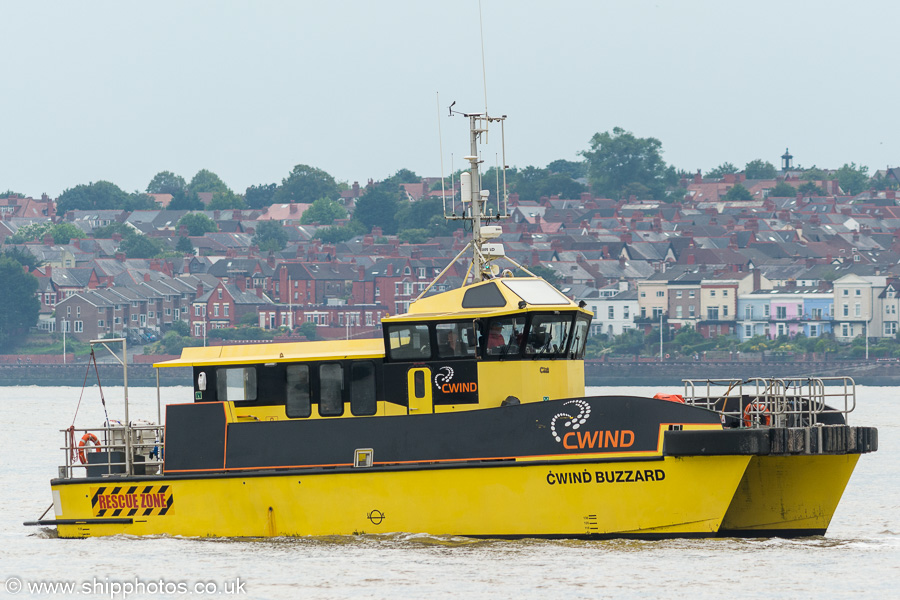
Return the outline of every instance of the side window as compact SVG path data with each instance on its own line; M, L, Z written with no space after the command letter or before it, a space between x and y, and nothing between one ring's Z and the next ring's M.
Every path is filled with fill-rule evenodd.
M294 418L303 418L311 416L310 385L309 369L308 365L288 365L286 371L286 416Z
M525 323L525 317L493 319L489 324L485 347L487 356L494 356L502 358L508 356L514 356L519 355Z
M376 384L374 363L367 361L353 363L351 367L351 386L350 390L351 402L351 413L354 415L374 415L377 409L376 398Z
M243 367L239 368L220 368L216 370L217 391L218 401L255 401L257 397L257 388L256 371L254 367Z
M319 366L320 395L319 402L319 414L322 416L339 416L343 414L343 366L339 363L326 363Z
M579 360L584 358L584 355L588 332L589 326L589 321L579 318L576 320L570 353L570 357Z
M531 356L554 356L565 351L572 319L570 315L535 315L532 319L524 354Z
M475 357L475 341L474 330L472 322L458 322L456 323L444 323L436 325L436 332L438 348L438 357L443 358L452 358Z
M393 325L388 330L390 354L391 360L418 360L431 357L431 345L429 335L428 326L423 324Z

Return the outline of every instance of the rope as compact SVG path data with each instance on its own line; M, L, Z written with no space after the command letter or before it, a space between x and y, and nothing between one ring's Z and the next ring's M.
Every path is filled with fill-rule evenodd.
M93 362L98 384L100 395L101 402L104 410L104 414L106 419L106 426L109 427L109 421L107 409L103 392L97 363L95 353L92 347L91 353L91 357ZM106 439L104 443L109 443Z
M82 388L73 418L72 424L70 426L67 430L67 439L71 454L71 462L74 462L77 458L77 450L75 446L74 435L74 426L86 386L87 377L90 370L90 362L88 362L85 374ZM92 357L94 354L93 349L92 347L91 352Z

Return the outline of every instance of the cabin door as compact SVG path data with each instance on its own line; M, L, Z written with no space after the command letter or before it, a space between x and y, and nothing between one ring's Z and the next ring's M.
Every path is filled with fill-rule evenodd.
M431 369L424 367L417 367L408 370L408 396L409 414L426 414L433 413L432 389L431 380Z

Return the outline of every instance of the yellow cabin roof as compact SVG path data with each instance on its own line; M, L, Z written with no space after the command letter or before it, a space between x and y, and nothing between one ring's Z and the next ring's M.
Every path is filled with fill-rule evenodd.
M471 317L499 315L522 311L518 304L525 300L528 309L540 310L578 309L577 305L540 277L515 277L513 278L498 278L447 291L442 293L420 299L411 304L407 313L386 318L385 321L405 321L417 319L443 319L457 317ZM474 291L489 286L495 288L496 292L481 295L487 302L472 301Z
M345 340L281 343L230 345L203 347L185 347L179 359L154 364L154 367L174 367L285 362L299 362L313 360L334 360L350 358L378 358L384 356L384 341L380 339Z

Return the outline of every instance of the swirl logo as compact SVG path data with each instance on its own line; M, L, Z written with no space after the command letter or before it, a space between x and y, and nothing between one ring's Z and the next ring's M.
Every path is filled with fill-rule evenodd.
M448 366L445 366L440 368L439 372L435 376L434 383L437 388L441 388L442 385L450 382L454 376L454 372L452 368Z
M563 427L568 427L574 430L580 429L581 425L585 424L590 415L591 407L589 403L583 400L571 400L564 403L563 406L571 405L575 405L579 411L577 415L573 416L566 412L561 412L553 416L550 425L551 434L557 442L562 442L562 437L556 430L557 421L564 418Z

